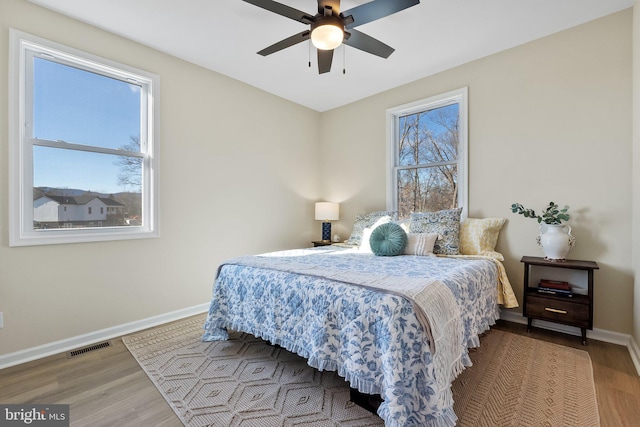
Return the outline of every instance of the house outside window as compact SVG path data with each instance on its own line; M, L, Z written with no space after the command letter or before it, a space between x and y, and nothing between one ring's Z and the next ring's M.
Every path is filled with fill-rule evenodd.
M467 190L468 163L467 158L467 87L387 110L387 138L388 152L387 185L387 209L397 210L400 218L408 218L412 212L426 212L463 207L463 217L467 216L468 195Z
M158 237L158 189L158 134L159 76L12 29L10 33L10 205L10 245L14 246ZM140 219L132 226L126 218L130 215ZM95 218L102 227L95 227ZM92 222L84 216L92 215Z

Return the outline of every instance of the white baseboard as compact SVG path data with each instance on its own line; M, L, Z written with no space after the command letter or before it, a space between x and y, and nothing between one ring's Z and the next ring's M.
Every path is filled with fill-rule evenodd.
M50 343L3 355L0 355L0 369L24 363L71 350L132 333L151 327L170 322L202 313L207 312L210 302L198 305L129 323L128 323Z
M206 312L211 304L207 302L199 305L109 328L93 332L0 356L0 369L24 363L90 345L94 343L107 340L159 325ZM640 376L640 347L630 335L595 328L587 332L587 337L597 340L611 343L627 347L637 372ZM580 329L574 327L543 321L534 320L534 326L559 332L580 336ZM526 324L528 320L520 313L509 310L501 310L501 319L515 323Z
M596 328L592 330L587 330L587 338L591 338L597 340L624 346L627 347L636 369L639 376L640 374L640 349L633 339L630 335ZM572 335L581 336L581 332L580 328L534 319L532 326ZM521 313L509 310L501 310L501 319L516 323L527 324L527 319Z
M638 345L638 344L633 337L631 337L630 342L629 349L630 355L631 357L637 372L640 376L640 349Z

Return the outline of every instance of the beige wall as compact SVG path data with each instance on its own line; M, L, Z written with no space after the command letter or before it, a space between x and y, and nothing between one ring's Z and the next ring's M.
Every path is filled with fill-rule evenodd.
M323 192L327 198L344 202L341 219L336 227L344 235L357 212L386 208L385 171L386 164L385 109L462 87L469 87L469 215L473 217L506 217L508 221L501 234L498 249L505 254L508 273L520 301L522 292L522 255L542 255L535 242L537 222L511 213L509 207L514 201L539 210L550 201L571 205L571 225L578 242L570 257L597 261L601 269L596 274L595 307L595 327L630 334L633 322L633 272L631 258L631 47L632 14L630 9L412 83L323 114L322 118Z
M313 202L319 199L318 146L319 113L289 102L228 78L38 7L22 0L1 0L0 5L0 193L0 309L4 314L4 328L0 330L0 355L209 302L215 270L221 261L233 256L306 245L319 234L319 225L313 220ZM7 116L8 72L7 66L9 26L79 49L161 75L161 121L160 238L146 240L8 248Z

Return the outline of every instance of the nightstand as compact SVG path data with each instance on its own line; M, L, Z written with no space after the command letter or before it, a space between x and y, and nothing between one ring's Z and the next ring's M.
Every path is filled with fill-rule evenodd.
M543 320L577 327L581 329L582 343L586 346L586 329L593 330L593 300L594 270L599 269L597 263L593 261L578 260L552 261L539 257L524 256L521 260L524 264L524 278L523 315L528 318L528 329L530 331L533 319ZM560 294L556 295L545 293L540 293L537 288L541 279L565 281L572 285L572 297Z
M321 240L323 241L313 241L312 243L314 247L325 246L332 245L332 242L330 241L325 241Z

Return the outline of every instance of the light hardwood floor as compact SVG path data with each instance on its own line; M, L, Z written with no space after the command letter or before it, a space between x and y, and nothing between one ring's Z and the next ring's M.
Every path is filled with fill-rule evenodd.
M112 339L110 347L71 358L63 354L0 370L0 403L70 404L71 426L134 426L139 427L154 426L167 427L183 425L119 339ZM524 325L501 321L494 328L588 351L592 360L597 396L602 427L640 426L640 382L626 347L592 340L585 346L581 346L580 338L535 328L528 334Z

